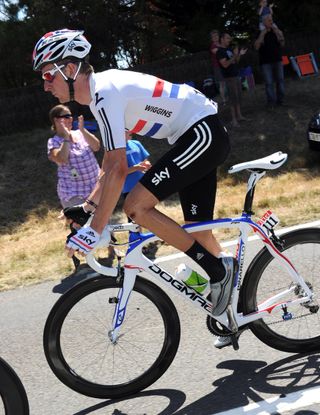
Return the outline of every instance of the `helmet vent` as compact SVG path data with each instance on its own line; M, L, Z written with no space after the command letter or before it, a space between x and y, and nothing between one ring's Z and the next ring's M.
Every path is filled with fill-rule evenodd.
M64 46L62 44L62 46L54 51L50 58L51 61L55 59L56 57L61 55L62 51L64 50Z
M63 39L59 39L61 40L58 40L54 42L50 45L50 50L57 47L58 45L66 41Z

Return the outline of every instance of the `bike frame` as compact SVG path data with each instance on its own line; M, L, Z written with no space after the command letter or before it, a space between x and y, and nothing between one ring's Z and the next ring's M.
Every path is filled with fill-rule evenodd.
M292 305L304 303L312 299L312 292L289 259L277 248L263 228L251 219L252 213L243 213L240 217L220 219L182 226L188 233L223 228L239 228L236 256L239 266L232 297L232 308L236 324L240 327L254 321L271 315L274 310ZM175 291L179 295L207 314L211 316L212 303L169 273L154 262L144 256L142 252L142 246L161 239L151 233L142 233L133 231L138 229L138 225L130 223L119 225L108 225L109 232L129 231L129 247L124 260L124 275L123 286L119 291L117 303L113 320L113 329L109 334L111 340L115 342L119 335L119 331L124 319L131 292L138 272L144 271ZM290 276L293 282L301 286L306 295L294 300L280 301L295 289L295 285L267 299L263 303L259 304L255 312L245 315L241 312L237 312L240 288L242 283L244 268L245 254L249 235L254 232L270 253ZM87 258L88 263L96 272L116 278L119 276L119 268L104 267L95 260L91 253ZM219 316L213 318L226 327L230 326L226 311ZM99 245L103 245L103 239Z
M236 255L239 266L233 289L231 306L221 316L214 316L214 319L227 328L233 326L233 330L252 322L270 316L274 310L287 309L288 305L297 305L312 300L312 292L289 259L282 253L274 243L275 237L273 230L273 224L270 228L266 227L267 233L263 228L263 222L256 223L252 219L252 206L256 184L265 174L267 170L278 168L286 161L287 155L280 152L265 158L232 166L228 171L232 173L247 170L251 173L248 180L243 212L240 217L218 219L210 221L184 225L185 231L189 233L222 228L238 228L239 232ZM124 260L124 275L123 286L119 291L118 298L113 320L113 329L109 333L111 341L115 343L119 334L119 330L124 320L126 309L135 281L137 272L144 271L159 280L193 305L203 311L208 315L212 316L212 303L169 273L164 269L144 256L142 252L142 247L148 243L161 240L152 233L143 234L139 232L139 225L132 223L121 225L111 225L107 227L110 232L129 231L129 247ZM290 287L262 302L253 313L245 315L237 310L240 290L243 277L245 254L250 232L255 233L272 256L278 261L281 266L290 276L294 284ZM95 259L93 254L89 254L86 259L90 267L101 274L113 277L121 276L120 268L109 268L101 266ZM292 300L283 300L287 295L295 290L295 283L301 287L305 295ZM103 233L98 247L107 245L106 240L107 236Z

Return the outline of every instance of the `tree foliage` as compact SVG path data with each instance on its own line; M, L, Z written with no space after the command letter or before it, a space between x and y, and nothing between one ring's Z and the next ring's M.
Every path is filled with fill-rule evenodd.
M257 0L191 0L179 1L157 0L17 0L0 0L0 88L6 88L20 86L35 82L38 77L32 73L31 55L34 44L46 32L60 28L82 29L93 46L90 56L93 66L98 70L121 65L125 66L151 62L165 58L174 57L207 49L209 44L209 33L214 28L244 37L255 37L258 27ZM283 0L275 2L274 13L275 22L286 32L294 32L306 30L320 33L318 0L303 2L296 0Z

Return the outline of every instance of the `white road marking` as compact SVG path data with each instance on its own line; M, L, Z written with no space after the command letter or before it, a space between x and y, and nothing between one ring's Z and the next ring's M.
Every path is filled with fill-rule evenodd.
M275 397L267 399L256 403L252 403L245 406L222 412L216 413L214 415L239 415L243 414L248 415L269 415L274 413L283 414L289 411L300 409L304 409L309 406L316 404L320 404L320 387L314 387L312 388L303 390L289 394L284 397Z

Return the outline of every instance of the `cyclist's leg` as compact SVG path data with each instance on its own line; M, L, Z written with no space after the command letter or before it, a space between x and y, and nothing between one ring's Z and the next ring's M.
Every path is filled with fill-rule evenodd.
M217 180L217 169L214 170L194 184L188 186L180 191L179 194L185 222L187 224L212 220L216 194ZM209 252L216 257L221 257L222 248L218 241L213 234L211 230L205 230L207 231L193 232L192 235L196 241L200 243Z
M171 245L183 252L187 251L191 247L194 242L193 237L183 230L176 222L155 208L159 201L153 194L140 183L137 183L136 185L128 195L124 204L124 209L127 215L137 223L154 233L170 245Z
M193 231L192 235L197 242L205 248L209 252L213 255L218 258L222 256L224 251L219 242L213 234L211 230L206 230L208 231L194 232ZM185 224L189 224L196 223L191 221L186 221Z
M216 116L209 116L195 124L179 139L175 146L168 152L147 171L141 180L130 193L125 202L124 209L129 216L141 225L149 229L171 245L184 252L188 250L194 242L194 238L188 234L175 222L154 208L160 201L164 200L172 194L179 191L187 186L191 186L201 178L212 172L216 167L224 161L229 151L229 143L227 133Z
M129 194L126 200L124 207L126 214L139 224L149 229L169 244L184 252L199 265L207 274L211 280L212 298L214 306L212 313L217 316L224 312L230 301L236 270L236 261L230 257L218 259L208 251L174 221L160 212L155 207L158 202L165 199L173 193L179 192L187 186L196 186L200 179L211 173L220 164L224 161L229 151L229 144L228 135L216 116L211 116L199 121L182 136L174 148L167 153L145 174L141 180ZM212 211L212 202L208 204Z

